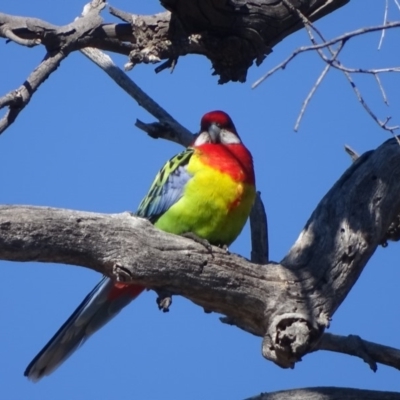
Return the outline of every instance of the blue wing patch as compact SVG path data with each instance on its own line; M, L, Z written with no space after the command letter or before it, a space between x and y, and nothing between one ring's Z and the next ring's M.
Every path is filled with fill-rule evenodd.
M195 149L189 148L175 156L167 162L157 175L147 195L140 204L136 213L137 216L149 219L153 223L174 204L182 197L184 188L186 184L192 176L187 171L187 165Z

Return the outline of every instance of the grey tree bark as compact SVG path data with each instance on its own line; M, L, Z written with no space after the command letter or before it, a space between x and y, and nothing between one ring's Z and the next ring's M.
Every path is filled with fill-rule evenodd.
M159 231L146 221L128 214L106 215L67 210L22 206L0 206L0 260L33 261L63 263L91 268L120 281L139 283L153 289L162 289L184 296L202 307L226 315L222 320L263 338L262 355L283 368L291 368L308 353L319 350L337 351L360 357L375 371L377 362L400 369L400 350L364 341L358 337L343 337L325 333L330 320L349 292L377 247L400 238L400 145L394 139L360 157L343 175L321 201L288 254L279 262L267 262L267 231L261 226L254 227L253 262L216 248L211 255L200 245L190 240ZM10 126L38 88L71 52L82 49L88 55L88 47L126 54L129 58L126 68L133 68L136 64L165 62L156 68L157 73L175 65L179 57L189 54L200 54L209 58L220 83L245 80L248 68L254 63L260 64L276 44L303 26L301 19L288 5L288 0L216 0L209 2L190 0L160 0L168 11L157 15L140 16L111 8L110 12L125 22L120 24L106 24L100 16L105 0L93 0L81 17L70 24L61 27L33 18L12 16L0 13L0 36L26 46L44 45L47 52L43 61L31 74L21 87L0 98L0 108L8 106L8 113L0 122L0 134ZM191 134L129 81L124 81L121 86L129 85L135 99L146 107L160 122L152 125L137 123L151 135L165 137L183 144L191 140ZM400 394L332 388L314 388L260 395L253 399L315 398L320 399L398 399ZM346 4L350 0L289 0L291 4L312 22ZM106 71L122 80L126 79L111 65ZM263 215L262 204L258 203L252 214Z
M213 64L214 74L220 75L220 83L231 81L245 81L248 68L255 62L260 64L276 44L303 26L301 19L285 4L285 0L257 0L251 1L239 0L206 2L197 0L161 0L161 4L169 11L152 16L140 16L110 7L110 12L127 22L123 24L104 24L98 13L106 6L104 0L94 0L92 4L93 11L82 18L62 28L37 19L17 17L0 13L0 37L4 37L24 45L31 46L41 43L50 51L62 48L67 53L89 46L129 55L131 66L141 63L153 63L168 59L167 67L181 56L189 54L201 54L209 58ZM350 0L291 0L291 4L312 21L319 19L346 4Z
M347 388L345 389L333 387L325 387L323 388L309 388L293 390L281 391L273 393L265 393L246 399L249 400L280 400L284 399L297 400L362 400L396 400L400 399L400 393L388 392L384 393L376 391L353 389Z
M43 44L47 52L41 64L35 69L21 86L0 98L0 109L8 106L8 113L0 121L0 134L11 125L39 87L71 52L90 47L128 55L129 60L125 66L128 70L140 63L158 63L163 60L167 60L156 68L156 73L175 66L180 56L191 54L200 54L210 59L214 70L213 74L219 75L219 83L234 81L245 82L248 68L255 62L258 66L271 51L273 47L287 36L302 27L303 22L290 4L300 11L312 21L320 18L346 4L350 0L289 0L258 0L252 1L238 0L205 2L196 0L181 1L177 0L164 0L160 3L170 11L151 16L140 16L110 7L110 13L122 19L126 23L118 24L105 23L100 15L106 4L105 0L93 0L85 6L81 17L66 26L58 26L35 18L14 16L0 13L0 37L28 47Z
M128 214L105 215L68 210L23 206L0 206L0 260L54 262L81 266L93 269L120 281L140 284L153 289L165 289L169 292L181 295L208 310L227 315L222 320L263 338L262 355L283 368L290 368L306 354L324 348L358 355L372 366L376 361L400 369L400 354L399 350L382 347L377 352L376 345L360 341L363 354L357 349L348 351L323 334L337 309L344 300L377 247L391 239L398 239L398 216L400 212L400 145L395 139L391 139L374 151L366 153L357 159L320 202L295 243L282 261L259 265L215 247L211 255L202 245L185 238L159 231L147 221Z

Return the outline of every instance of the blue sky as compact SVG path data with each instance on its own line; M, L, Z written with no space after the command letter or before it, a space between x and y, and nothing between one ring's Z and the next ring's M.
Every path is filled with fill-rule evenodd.
M52 264L1 262L2 282L0 301L3 305L0 350L0 397L10 400L91 399L240 399L260 393L299 387L331 385L383 390L400 390L399 371L380 365L375 375L360 359L322 351L307 356L292 370L283 370L261 357L261 339L219 322L217 314L207 314L185 299L176 297L170 313L162 315L157 308L153 291L144 294L90 340L52 375L34 385L22 376L25 367L101 277L88 269ZM303 101L324 66L316 54L302 55L255 90L250 85L297 47L308 43L306 32L298 32L279 44L261 66L250 68L247 84L217 85L217 78L212 76L209 61L199 56L182 57L173 73L154 74L154 66L136 66L128 75L188 129L197 131L202 114L213 109L223 109L231 115L244 141L254 155L257 183L268 212L271 260L278 261L283 258L321 198L351 163L343 148L348 143L360 153L378 146L390 136L378 127L361 107L344 77L336 71L331 71L310 103L298 133L292 130ZM42 86L11 128L0 137L0 203L40 205L107 213L134 211L163 163L181 149L178 145L150 138L133 126L136 118L150 123L154 120L93 64L79 53L73 53ZM398 245L391 243L387 249L378 249L348 297L333 317L330 332L341 334L358 334L368 340L399 348L399 283ZM399 30L387 31L382 50L377 50L380 35L376 33L350 41L342 53L341 61L351 67L378 67L398 65ZM328 38L363 26L382 24L385 1L356 0L316 24ZM44 55L44 48L28 49L2 40L0 46L1 96L19 86ZM1 12L42 18L56 24L67 24L80 14L84 3L77 0L66 2L20 0L16 2L3 2ZM400 78L394 74L381 76L391 107L384 106L373 77L354 77L366 100L381 118L392 115L394 123L400 124ZM146 2L119 0L110 5L137 13L153 13L163 10L156 0ZM230 249L248 258L251 250L248 227ZM389 20L400 19L399 11L390 0ZM124 57L114 56L115 62L121 66L127 61ZM114 20L104 12L107 21Z

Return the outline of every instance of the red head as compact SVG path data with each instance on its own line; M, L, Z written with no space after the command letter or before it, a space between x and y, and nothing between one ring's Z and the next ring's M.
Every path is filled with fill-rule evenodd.
M237 179L253 185L255 181L252 157L247 148L243 145L234 125L229 115L222 111L213 111L204 115L201 120L201 129L199 135L192 146L202 148L207 157L202 158L209 164L221 170L229 173Z
M201 120L201 128L200 133L194 144L198 146L205 143L218 143L226 145L235 144L240 144L241 142L240 138L232 121L228 114L222 111L212 111L204 115Z

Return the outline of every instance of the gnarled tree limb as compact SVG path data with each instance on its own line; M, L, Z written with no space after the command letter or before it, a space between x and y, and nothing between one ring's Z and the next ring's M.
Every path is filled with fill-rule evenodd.
M0 13L0 36L24 45L31 46L39 42L52 47L62 45L76 49L91 47L118 52L125 54L130 51L129 56L132 67L139 63L153 63L168 59L167 67L180 56L191 54L199 54L204 55L211 60L215 73L220 76L220 83L231 81L245 81L248 68L255 62L259 65L274 46L286 37L302 27L300 18L292 13L283 1L264 1L260 0L246 1L240 0L205 2L194 0L162 0L161 4L170 11L149 16L140 16L111 8L111 13L129 23L121 24L103 24L96 29L85 29L89 18L82 19L79 26L73 23L61 28L37 19L18 17ZM346 4L350 0L292 0L293 6L300 9L310 20L316 20ZM104 0L92 0L92 7L100 10L106 5ZM130 42L132 46L124 46L122 42Z
M28 103L36 90L71 52L90 47L128 55L130 60L126 67L130 68L139 63L156 63L162 60L167 60L157 71L175 65L179 56L190 54L203 54L211 60L215 73L220 76L220 83L231 81L245 81L247 71L255 59L258 65L277 43L293 32L301 28L301 20L282 2L268 2L257 0L250 2L235 0L229 2L219 1L206 4L195 0L165 0L161 3L171 11L149 16L142 16L131 14L111 8L110 12L128 23L120 24L105 24L99 14L106 5L105 0L93 0L85 6L82 17L65 26L57 26L36 18L22 17L0 13L0 37L28 47L40 44L45 46L47 54L43 62L32 73L22 86L0 98L0 108L8 107L8 112L0 121L0 134L12 124L20 112ZM313 0L303 1L293 0L293 5L301 8L302 12L312 20L318 19L344 5L349 0ZM157 134L154 127L148 127L147 131L151 131L153 136ZM165 128L165 122L160 120L161 125L156 128Z
M223 250L215 248L212 255L201 245L187 239L159 231L147 221L127 214L107 215L47 208L16 206L0 206L0 258L4 260L54 262L84 266L96 270L116 279L140 284L153 289L164 288L170 292L182 295L206 309L227 315L232 324L263 338L263 356L283 367L291 367L305 355L317 347L324 331L334 313L348 293L377 247L382 241L390 224L400 211L400 145L392 138L376 150L362 155L343 175L322 200L313 213L293 247L280 263L253 264L241 257L228 254Z
M174 66L179 56L190 54L202 54L211 60L215 74L220 76L220 83L231 81L245 81L248 68L255 62L259 65L272 48L284 38L301 27L301 20L282 2L268 2L257 0L250 2L237 0L206 3L193 0L165 0L161 3L171 11L149 16L141 16L111 9L113 14L128 22L123 24L104 24L99 12L105 7L105 0L93 0L86 6L82 17L65 26L57 26L37 18L21 17L0 13L0 37L28 47L43 44L47 51L45 59L32 73L22 86L0 98L0 108L8 107L8 111L0 122L0 134L12 124L20 112L28 103L36 90L71 52L89 47L129 55L129 69L139 63L156 63L165 59L167 61L156 69L160 71L170 66ZM312 0L304 1L293 0L293 5L299 8L311 21L319 18L346 4L349 0Z

